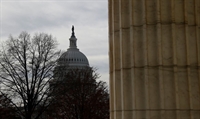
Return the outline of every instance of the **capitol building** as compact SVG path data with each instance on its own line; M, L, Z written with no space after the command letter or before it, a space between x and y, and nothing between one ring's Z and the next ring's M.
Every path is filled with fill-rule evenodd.
M65 52L61 54L60 58L58 60L56 68L55 66L54 76L54 80L62 80L67 77L66 76L68 72L73 72L73 70L79 70L78 72L92 71L91 70L92 68L90 67L89 62L87 58L77 47L77 39L75 35L74 28L74 26L72 26L72 34L70 38L69 39L69 48Z
M72 34L70 38L69 39L70 46L69 47L66 52L64 52L61 56L58 61L58 67L66 67L71 69L82 68L87 68L89 67L89 63L87 57L81 52L80 51L77 47L77 38L75 37L74 26L72 26Z

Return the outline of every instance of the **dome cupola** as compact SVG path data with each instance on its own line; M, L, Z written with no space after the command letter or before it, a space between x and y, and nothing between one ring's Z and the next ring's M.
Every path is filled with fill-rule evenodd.
M87 58L82 52L81 53L77 47L77 38L75 37L74 26L72 26L72 34L69 40L70 44L70 45L66 52L63 53L59 59L59 65L62 66L77 67L89 67L89 63Z

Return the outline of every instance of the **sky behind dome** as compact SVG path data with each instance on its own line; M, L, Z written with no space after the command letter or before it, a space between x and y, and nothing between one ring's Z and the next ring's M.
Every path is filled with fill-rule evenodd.
M109 82L108 55L108 4L107 0L0 0L0 42L7 40L10 34L16 37L23 31L27 31L29 33L33 36L35 32L36 33L44 32L45 33L52 34L57 40L59 44L58 48L64 51L68 50L69 44L69 39L71 35L71 28L73 24L75 28L75 34L77 38L77 44L80 51L86 55L89 61L90 66L98 68L97 72L101 75L100 80L106 81L107 83Z

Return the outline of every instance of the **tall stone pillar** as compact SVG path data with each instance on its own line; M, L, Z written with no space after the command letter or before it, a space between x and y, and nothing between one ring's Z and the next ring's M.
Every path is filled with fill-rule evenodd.
M109 0L109 46L110 68L110 119L200 119L200 0Z

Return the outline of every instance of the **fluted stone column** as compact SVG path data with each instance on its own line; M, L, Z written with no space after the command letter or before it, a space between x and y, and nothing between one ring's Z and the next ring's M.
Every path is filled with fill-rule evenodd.
M200 0L109 0L109 46L110 68L110 119L200 119Z

